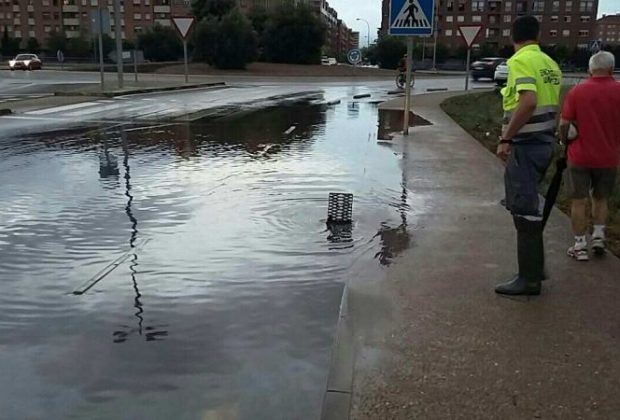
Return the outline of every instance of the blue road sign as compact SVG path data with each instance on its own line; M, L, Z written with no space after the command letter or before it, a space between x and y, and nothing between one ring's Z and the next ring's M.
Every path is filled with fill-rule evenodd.
M359 64L362 60L362 55L360 50L358 49L353 49L348 52L347 57L348 61L353 65L355 65Z
M390 7L390 21L389 34L399 36L429 36L433 34L434 11L434 0L391 0Z
M602 40L598 39L600 40L592 40L589 46L590 52L594 54L600 51L602 47Z

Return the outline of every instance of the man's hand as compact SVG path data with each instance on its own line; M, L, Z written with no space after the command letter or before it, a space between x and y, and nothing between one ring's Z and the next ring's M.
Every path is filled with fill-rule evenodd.
M507 143L502 143L498 145L497 150L497 156L500 158L505 161L507 160L511 153L511 145Z

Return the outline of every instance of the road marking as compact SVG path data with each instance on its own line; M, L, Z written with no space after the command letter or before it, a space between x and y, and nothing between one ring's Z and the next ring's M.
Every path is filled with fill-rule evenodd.
M85 102L81 103L69 105L43 109L34 111L25 112L25 114L32 115L43 115L60 112L71 110L97 105L97 102Z
M77 117L84 116L110 110L117 109L121 109L118 104L112 104L110 105L106 105L79 111L72 112L65 114L66 116L73 117ZM99 105L101 104L96 103Z

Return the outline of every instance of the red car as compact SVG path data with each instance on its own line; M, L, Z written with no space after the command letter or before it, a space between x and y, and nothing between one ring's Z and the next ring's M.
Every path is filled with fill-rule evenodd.
M42 62L37 55L33 54L18 54L13 60L9 60L8 64L11 71L19 69L24 70L38 70L42 69Z

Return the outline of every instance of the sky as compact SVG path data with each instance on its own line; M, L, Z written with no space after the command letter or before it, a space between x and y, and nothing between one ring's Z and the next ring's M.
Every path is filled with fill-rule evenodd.
M362 21L356 21L356 18L366 19L370 25L370 39L371 43L376 37L377 31L381 23L381 0L328 0L331 6L337 11L340 18L352 29L360 32L360 46L366 46L368 29L366 23ZM620 2L617 0L599 0L599 16L606 14L620 13Z

